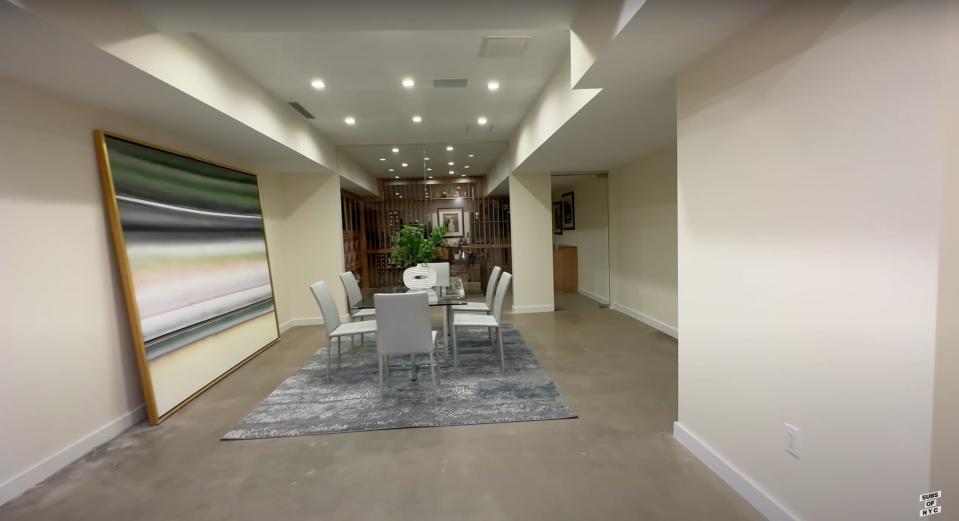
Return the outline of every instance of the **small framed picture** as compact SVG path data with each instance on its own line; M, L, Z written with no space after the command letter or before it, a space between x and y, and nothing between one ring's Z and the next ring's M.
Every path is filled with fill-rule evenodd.
M553 214L553 233L556 235L563 235L563 207L561 202L552 202Z
M575 215L574 192L567 192L561 196L563 218L562 227L565 230L575 230Z
M447 226L447 231L445 237L464 237L464 212L462 208L439 208L437 211L437 220L438 226Z

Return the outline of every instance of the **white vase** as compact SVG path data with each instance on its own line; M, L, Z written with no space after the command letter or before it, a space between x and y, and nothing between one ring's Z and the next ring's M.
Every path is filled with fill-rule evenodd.
M423 290L431 288L436 285L437 278L437 274L432 268L425 264L421 264L406 269L403 273L403 282L406 287L413 290Z

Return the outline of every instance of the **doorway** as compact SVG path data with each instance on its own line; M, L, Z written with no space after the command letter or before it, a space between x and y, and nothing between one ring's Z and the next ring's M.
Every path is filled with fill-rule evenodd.
M576 303L587 302L572 295L579 295L602 307L608 307L610 299L608 175L605 171L586 173L553 173L551 178L553 225L554 299L559 310Z

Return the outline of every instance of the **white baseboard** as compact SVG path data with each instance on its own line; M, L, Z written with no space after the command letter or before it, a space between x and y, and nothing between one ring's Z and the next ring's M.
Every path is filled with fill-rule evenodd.
M677 421L674 425L674 438L691 452L770 521L800 521L799 517L791 513L757 484L692 432Z
M284 333L290 329L302 326L308 326L323 325L325 320L319 315L318 317L304 317L291 319L285 322L280 325L280 334ZM346 314L341 314L340 319L341 321L346 322L350 320L350 316Z
M665 323L641 312L618 303L612 303L611 309L622 313L646 324L668 335L678 339L678 331L677 327Z
M577 291L579 294L584 296L601 304L609 304L609 299L590 291L586 290L582 288L578 288Z
M111 440L129 428L145 419L145 410L143 405L113 420L80 438L76 441L17 475L0 484L0 505L5 503L17 497L99 446Z
M530 313L534 313L555 312L555 305L531 305L521 306L513 305L511 309L512 313L517 314Z

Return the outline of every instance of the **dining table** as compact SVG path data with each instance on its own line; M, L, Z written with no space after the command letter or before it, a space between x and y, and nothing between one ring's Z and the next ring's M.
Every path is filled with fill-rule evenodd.
M443 312L443 326L442 345L448 354L450 343L450 334L452 330L452 307L467 304L466 295L462 278L458 276L451 276L448 285L439 285L424 289L410 288L401 285L371 288L362 291L362 299L352 306L352 310L369 309L375 309L375 294L389 294L415 292L425 292L428 297L428 306L433 307L441 307ZM417 364L411 363L411 379L416 380L419 367Z

